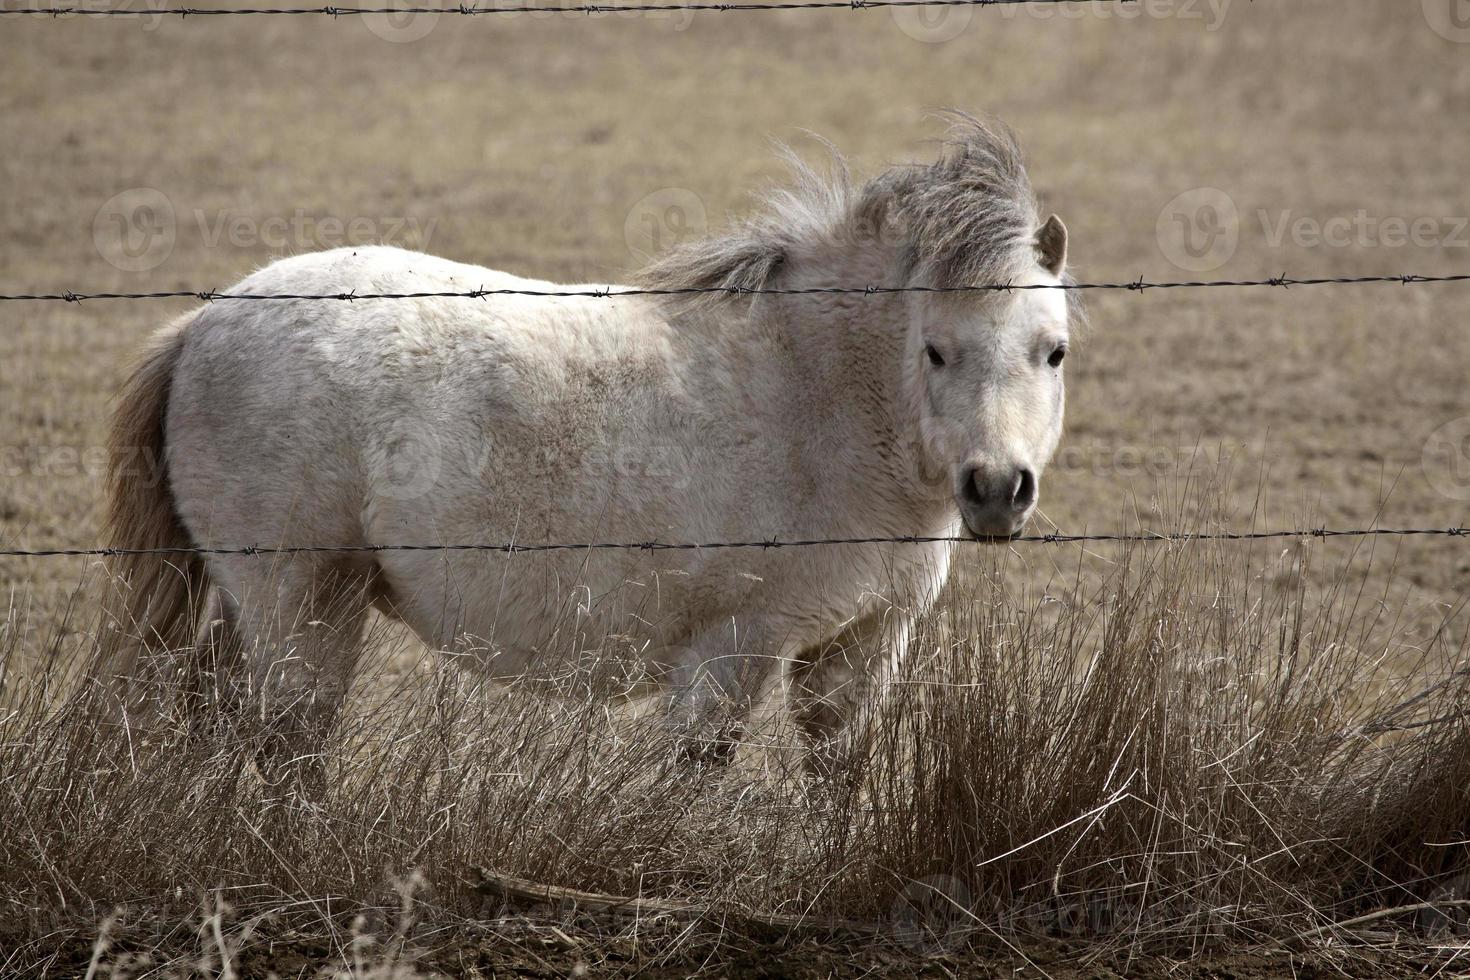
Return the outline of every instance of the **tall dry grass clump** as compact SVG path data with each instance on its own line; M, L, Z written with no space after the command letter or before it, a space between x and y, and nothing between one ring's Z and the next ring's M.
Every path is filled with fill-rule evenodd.
M363 677L321 756L324 784L311 794L261 778L254 747L224 726L171 723L165 691L160 723L143 730L97 723L97 683L62 684L66 656L39 672L24 672L20 622L9 624L5 653L11 675L0 725L0 900L11 959L31 963L56 937L122 921L154 957L197 955L205 939L239 958L284 930L320 935L342 957L370 926L404 944L447 942L471 920L509 921L474 886L477 867L546 883L625 896L660 897L715 911L727 929L772 914L870 922L877 937L920 952L1055 933L1089 935L1102 944L1188 948L1215 941L1298 938L1365 911L1454 893L1470 832L1470 762L1465 639L1450 616L1431 637L1405 636L1382 597L1362 594L1364 554L1334 554L1327 542L1278 552L1257 546L1149 545L1078 561L1078 576L1037 595L1008 589L1000 567L973 570L920 629L911 661L869 736L869 762L828 782L805 776L789 725L768 719L729 769L691 769L651 715L608 701L609 671L590 670L556 685L496 687L433 656L397 674ZM669 946L718 941L719 930L675 928ZM227 904L237 941L213 940ZM412 881L412 924L405 926L404 881ZM627 920L615 929L648 931L651 922Z
M1197 544L1126 551L1087 602L1017 601L995 585L949 605L930 646L887 714L873 775L875 806L862 848L876 886L892 868L909 877L937 876L984 919L970 928L1047 929L1195 944L1213 937L1292 937L1364 908L1418 902L1463 865L1470 822L1470 730L1465 723L1465 640L1448 617L1435 634L1414 641L1397 631L1390 605L1362 592L1364 555L1324 577L1309 567L1310 546L1290 549L1262 563L1259 551Z

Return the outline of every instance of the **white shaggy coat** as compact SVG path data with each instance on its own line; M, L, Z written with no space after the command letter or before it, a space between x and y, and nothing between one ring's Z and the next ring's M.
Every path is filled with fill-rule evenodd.
M215 302L161 334L119 420L119 439L139 441L138 426L156 406L167 465L166 502L179 526L169 538L205 547L588 542L704 542L961 533L969 481L1023 467L1039 477L1060 433L1063 395L1055 351L1066 349L1067 304L1059 291L1004 293L718 297L702 302L654 297ZM203 568L213 597L198 649L229 640L245 649L251 692L328 719L352 672L368 602L401 619L430 646L469 654L500 677L541 669L621 636L630 654L670 687L679 724L727 729L774 678L791 681L799 718L816 739L833 739L872 701L902 656L913 620L934 602L949 572L950 544L783 549L327 552L280 557L209 555ZM806 174L776 211L730 235L666 259L646 280L654 284L749 284L789 288L841 284L946 284L982 273L1021 283L1059 283L1066 241L1057 222L1040 223L1009 136L965 120L954 152L937 165L893 172L859 191ZM242 281L231 292L312 294L566 288L388 247L329 250L279 261ZM926 198L945 191L974 198L968 211L953 201L951 219L974 227L944 240L944 209ZM134 521L141 491L120 480L113 523Z

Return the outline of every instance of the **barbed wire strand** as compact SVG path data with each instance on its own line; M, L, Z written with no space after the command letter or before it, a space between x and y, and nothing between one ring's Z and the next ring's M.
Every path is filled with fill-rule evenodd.
M314 300L333 301L400 300L440 298L486 299L494 296L604 298L627 296L677 296L707 294L734 296L839 294L958 293L1051 290L1074 291L1115 290L1137 292L1158 289L1240 288L1378 284L1404 285L1470 282L1470 274L1438 275L1396 274L1375 276L1296 278L1282 276L1263 279L1166 281L1090 282L1021 284L1003 283L946 286L887 286L757 287L688 287L666 288L608 287L593 289L550 290L510 288L361 293L355 291L332 293L234 293L211 290L180 290L141 292L77 292L0 294L0 301L57 301L75 303L93 300L141 300L190 298L205 302Z
M970 6L1016 6L1028 4L1082 4L1093 0L784 0L780 2L753 2L747 3L701 2L648 4L571 4L552 6L519 5L506 7L463 4L450 7L390 7L336 6L277 8L264 7L204 8L177 6L152 9L61 7L0 8L0 14L53 17L72 16L162 16L195 17L265 15L270 16L326 16L332 18L367 15L439 15L468 16L528 13L581 13L586 15L628 12L701 11L721 12L825 9L910 8ZM1131 4L1138 0L1104 0L1116 4Z
M729 549L771 550L775 549L886 544L966 544L1173 543L1379 537L1431 537L1470 538L1470 527L1438 528L1378 528L1346 530L1325 528L1240 532L1171 532L1076 534L1054 533L1001 538L986 538L920 535L699 542L662 542L655 540L637 542L402 544L205 547L0 549L0 557L97 557L197 555L231 555L250 556L340 553L481 551L513 554L559 551L622 550L663 551L687 551Z

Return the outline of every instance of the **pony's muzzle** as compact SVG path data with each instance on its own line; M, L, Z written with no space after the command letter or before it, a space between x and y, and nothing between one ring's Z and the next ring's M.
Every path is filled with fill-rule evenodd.
M963 519L970 531L978 537L1011 537L1020 532L1035 509L1039 496L1039 481L1031 467L1015 465L1007 467L970 466L962 472L957 495Z

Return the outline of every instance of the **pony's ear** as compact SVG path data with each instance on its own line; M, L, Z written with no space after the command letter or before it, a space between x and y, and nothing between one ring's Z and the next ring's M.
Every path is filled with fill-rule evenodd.
M1036 244L1042 266L1055 275L1060 276L1066 264L1067 252L1067 230L1060 218L1053 213L1037 232Z

